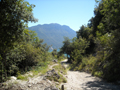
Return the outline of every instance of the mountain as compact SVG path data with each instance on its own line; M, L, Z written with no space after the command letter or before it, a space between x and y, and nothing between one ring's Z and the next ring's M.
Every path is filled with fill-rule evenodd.
M36 26L29 27L29 30L36 31L37 34L39 38L44 40L44 43L47 43L49 45L53 45L51 46L55 49L59 49L63 44L62 42L64 41L64 37L69 37L71 39L75 37L76 37L76 32L69 27L69 26L57 24L58 23L53 23L51 24L46 24L40 25L40 24Z

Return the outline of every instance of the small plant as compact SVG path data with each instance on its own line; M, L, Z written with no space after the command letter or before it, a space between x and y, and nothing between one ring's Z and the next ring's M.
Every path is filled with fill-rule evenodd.
M59 63L58 65L52 67L56 70L54 71L57 71L57 73L60 77L61 78L57 78L56 75L53 74L52 76L46 78L50 79L49 80L61 83L66 83L67 81L65 77L64 76L66 73L67 75L67 70L64 66Z
M103 73L102 71L98 71L100 72L95 72L94 75L100 77L102 77Z
M44 62L47 63L43 65L45 66L36 66L36 67L32 69L33 76L38 75L40 72L41 75L46 73L48 68L48 64L47 66L48 62Z
M59 73L57 74L61 77L59 78L58 79L55 75L54 77L54 73L52 76L47 76L47 80L48 78L49 80L61 83L64 82L62 83L66 83L67 82L66 78L61 74Z
M65 75L66 73L67 75L67 69L64 67L65 66L60 64L53 67L54 69L55 67L55 71L56 69L59 73L60 72Z
M28 76L19 75L17 78L18 79L27 81L25 80L28 80Z
M58 73L60 76L59 82L62 83L62 82L65 83L68 81L66 79L62 74Z
M67 83L67 80L64 76L63 79L63 83Z

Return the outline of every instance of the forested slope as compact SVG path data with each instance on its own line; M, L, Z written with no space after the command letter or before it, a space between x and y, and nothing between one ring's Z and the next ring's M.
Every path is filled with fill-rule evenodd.
M29 27L30 30L35 31L36 31L37 34L39 38L44 40L43 44L44 43L47 43L49 45L53 45L51 46L55 49L57 49L61 48L62 44L63 45L62 41L63 43L64 37L69 37L71 39L75 37L76 37L76 32L69 27L69 26L57 24L58 23L52 23L50 24L46 24L40 25L40 24L36 26Z

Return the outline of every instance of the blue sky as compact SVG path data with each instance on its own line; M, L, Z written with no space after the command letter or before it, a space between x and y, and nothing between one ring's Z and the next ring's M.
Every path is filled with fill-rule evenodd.
M29 27L34 26L40 24L44 24L57 23L63 25L67 25L71 28L76 31L78 31L81 25L83 25L87 24L90 18L94 16L94 13L93 13L95 6L95 0L24 0L27 1L31 4L37 5L36 6L33 10L34 17L38 19L38 22L37 23L33 23L29 22L28 25Z

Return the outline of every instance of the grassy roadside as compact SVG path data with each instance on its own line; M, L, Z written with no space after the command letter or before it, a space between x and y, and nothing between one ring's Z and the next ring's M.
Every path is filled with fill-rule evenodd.
M42 75L43 75L47 72L48 68L48 64L51 62L49 61L45 62L44 64L45 65L32 67L30 71L29 71L24 74L22 74L18 73L17 77L18 78L16 79L23 80L27 81L30 76L31 78L35 76Z
M51 66L55 64L56 64L56 63L52 61L54 57L51 57L50 60L45 62L40 62L43 63L41 66L36 66L32 67L30 71L29 71L24 74L20 74L18 71L17 79L27 81L29 77L31 78L35 76L44 75L45 75L45 73L49 70L49 66ZM60 79L62 80L57 80L55 81L62 82L66 82L65 78L62 76L65 75L67 73L66 69L61 65L61 61L65 60L63 59L60 60L59 59L57 64L59 64L57 66L53 66L54 69L55 67L55 69L59 74L62 78Z

